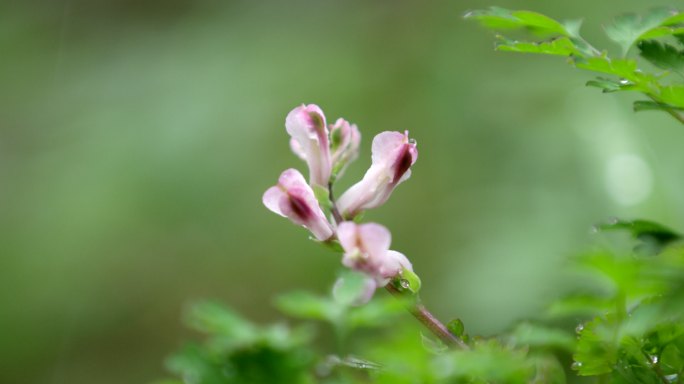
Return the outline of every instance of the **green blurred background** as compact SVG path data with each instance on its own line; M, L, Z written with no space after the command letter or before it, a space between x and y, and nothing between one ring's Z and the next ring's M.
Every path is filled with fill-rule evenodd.
M361 176L370 162L370 140L379 131L409 129L421 152L410 181L400 186L387 204L365 218L386 224L394 234L393 247L409 256L424 282L423 299L441 317L461 316L472 332L487 334L506 328L513 320L536 315L561 287L562 260L589 245L591 224L611 216L651 218L681 230L684 226L682 147L684 129L663 113L632 114L629 96L604 95L583 85L590 75L573 70L560 59L493 52L493 35L461 17L466 10L494 5L535 10L559 18L585 18L585 35L599 46L609 47L600 26L617 13L670 4L630 0L554 2L544 1L157 1L57 0L48 2L9 0L0 5L0 383L143 383L165 376L163 358L189 337L179 319L185 305L199 298L218 298L260 322L281 319L269 303L275 294L295 288L326 292L334 280L340 260L307 240L307 233L263 208L261 195L285 167L305 167L289 150L283 123L288 111L300 103L319 103L330 120L342 116L358 124L363 134L362 155L341 181L338 194Z

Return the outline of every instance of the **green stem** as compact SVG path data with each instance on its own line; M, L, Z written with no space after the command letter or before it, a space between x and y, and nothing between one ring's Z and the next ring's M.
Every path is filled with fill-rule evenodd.
M331 179L328 184L329 196L330 201L331 205L331 212L336 223L338 224L345 220L344 219L337 208L336 203L336 202L333 191L333 185L334 181Z

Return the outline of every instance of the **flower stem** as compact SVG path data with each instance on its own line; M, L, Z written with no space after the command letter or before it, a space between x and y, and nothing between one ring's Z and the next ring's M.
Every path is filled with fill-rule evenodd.
M406 303L406 309L419 321L444 343L448 346L468 350L469 346L460 338L450 332L445 325L438 320L420 301L417 296L412 298L408 301L406 301L406 295L398 289L391 282L385 286L388 292L395 297L400 299Z
M339 224L343 221L344 221L338 209L337 210L336 202L333 191L333 180L331 179L328 184L329 195L329 199L331 204L331 212L334 219L337 224Z

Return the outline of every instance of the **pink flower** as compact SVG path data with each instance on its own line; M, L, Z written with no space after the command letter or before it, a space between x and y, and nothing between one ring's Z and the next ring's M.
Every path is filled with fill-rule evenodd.
M332 173L337 177L341 176L349 163L353 162L358 156L358 151L360 143L361 137L358 127L341 118L339 118L334 125L330 125L330 136L332 155Z
M332 163L329 146L329 133L326 124L326 120L322 110L317 105L311 104L297 107L290 112L286 118L285 126L288 133L292 138L290 143L292 148L295 153L307 162L310 174L309 180L312 185L319 185L327 188L332 169Z
M339 198L337 206L344 218L352 218L362 210L374 208L383 204L389 197L396 186L410 177L411 172L410 168L416 161L418 154L415 142L409 140L407 130L405 133L386 131L375 136L372 146L372 164L361 181L351 187Z
M364 273L374 281L376 288L386 285L390 279L399 275L404 268L412 271L412 266L408 259L401 253L390 250L391 236L390 232L383 226L375 223L359 224L349 221L340 224L337 231L337 235L341 245L345 251L342 262L346 266L357 271Z
M323 241L328 239L333 236L333 230L326 218L316 199L313 191L300 172L294 169L288 169L281 174L279 178L278 184L268 189L264 194L262 200L265 206L272 211L284 217L288 218L293 222L310 230L318 240Z

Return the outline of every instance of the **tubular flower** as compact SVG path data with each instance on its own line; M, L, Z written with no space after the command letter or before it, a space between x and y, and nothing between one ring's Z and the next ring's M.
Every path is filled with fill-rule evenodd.
M316 199L313 191L300 172L294 169L288 169L281 174L277 184L266 191L263 196L262 201L267 208L276 213L291 220L291 221L308 229L318 240L323 241L328 239L333 236L333 230L326 218Z
M358 152L361 136L357 126L341 118L339 118L334 125L330 125L330 138L332 154L332 174L336 177L341 176L349 163L353 162L358 156Z
M366 274L374 283L373 288L384 286L394 277L398 276L404 268L412 271L412 265L403 254L389 249L391 241L391 234L384 226L374 223L360 224L348 221L340 224L337 231L339 241L345 252L342 261L343 265L355 270Z
M309 180L312 185L319 185L327 188L332 169L332 163L329 145L329 133L323 111L316 105L311 104L307 105L302 105L294 109L287 115L285 124L287 132L292 138L290 143L293 150L296 154L307 162L310 174Z
M338 202L338 208L344 218L352 218L361 211L382 205L389 197L396 186L410 177L411 172L410 167L417 161L418 153L415 142L408 139L408 130L404 133L387 131L376 135L372 144L372 164L361 181L349 188L340 198Z

